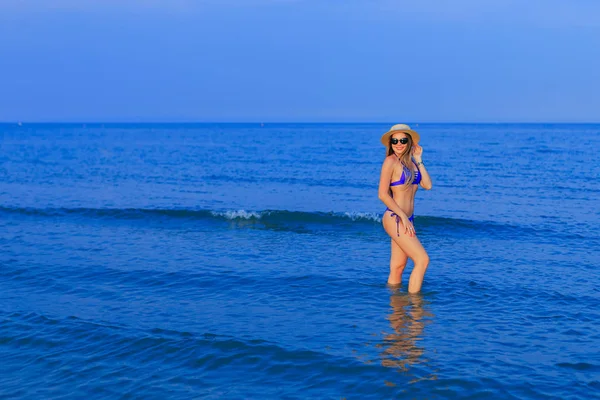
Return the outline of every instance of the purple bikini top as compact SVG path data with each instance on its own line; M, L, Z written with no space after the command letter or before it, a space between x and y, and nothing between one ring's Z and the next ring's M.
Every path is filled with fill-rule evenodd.
M396 186L404 184L406 180L406 176L405 172L407 169L405 166L400 179L400 180L393 182L390 183L390 186ZM414 179L412 183L413 184L419 184L421 180L421 175L419 170L417 168Z

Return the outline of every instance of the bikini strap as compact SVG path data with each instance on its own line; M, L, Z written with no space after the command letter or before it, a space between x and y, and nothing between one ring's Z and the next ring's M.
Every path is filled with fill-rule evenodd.
M397 228L397 236L400 237L399 232L399 226L400 218L396 213L393 212L392 211L391 216L396 218Z

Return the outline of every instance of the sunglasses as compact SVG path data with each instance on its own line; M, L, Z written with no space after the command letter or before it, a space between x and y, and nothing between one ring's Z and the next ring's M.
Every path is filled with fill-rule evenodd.
M391 144L396 145L399 143L402 144L407 144L409 141L409 139L405 137L405 138L398 139L394 138L391 139Z

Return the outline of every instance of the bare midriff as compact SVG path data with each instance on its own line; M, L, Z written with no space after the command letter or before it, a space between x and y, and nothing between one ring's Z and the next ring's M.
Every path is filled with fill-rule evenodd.
M405 214L409 217L413 215L414 211L414 199L417 188L418 185L408 184L410 185L401 185L390 188L392 192L394 201Z

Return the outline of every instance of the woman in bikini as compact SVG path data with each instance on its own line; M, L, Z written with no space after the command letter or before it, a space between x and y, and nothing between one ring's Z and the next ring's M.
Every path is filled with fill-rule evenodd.
M418 238L413 224L414 218L414 198L419 185L426 190L431 189L432 185L431 179L423 163L422 158L423 149L418 144L420 136L407 125L398 123L382 136L381 141L386 147L386 157L382 167L379 186L379 198L387 207L382 219L383 227L391 238L390 274L388 280L388 285L400 285L403 271L409 257L414 261L414 268L410 276L408 289L409 293L416 293L420 291L425 273L429 262L429 257Z

